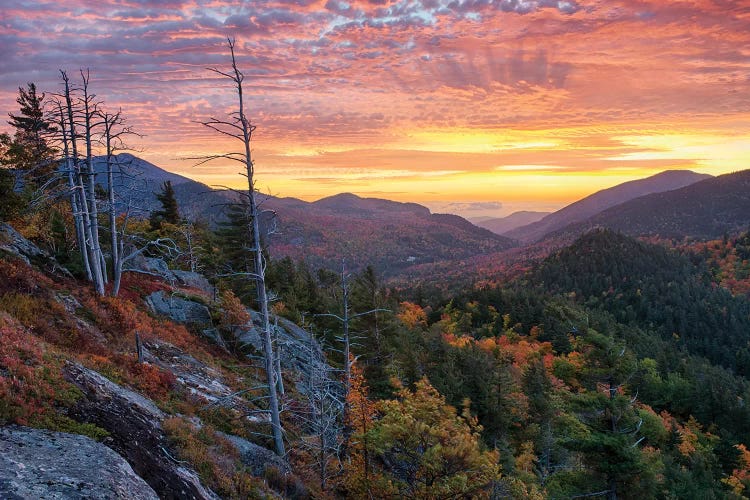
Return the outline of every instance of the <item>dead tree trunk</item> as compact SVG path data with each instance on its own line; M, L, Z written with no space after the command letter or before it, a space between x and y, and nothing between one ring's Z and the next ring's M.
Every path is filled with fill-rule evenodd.
M237 110L231 114L231 119L220 120L213 118L203 124L211 129L240 141L243 145L243 151L216 155L202 158L203 162L221 158L236 161L243 165L248 184L247 191L241 193L247 204L249 214L248 231L251 236L251 251L253 255L253 273L242 273L255 279L258 307L260 311L264 360L273 438L276 452L279 456L286 456L277 387L275 360L272 337L272 327L269 314L269 299L266 286L265 273L266 264L261 245L260 216L256 194L254 175L254 162L252 158L251 141L255 126L251 124L245 113L243 86L244 76L237 65L234 49L234 41L230 39L228 43L231 56L231 72L224 72L211 67L211 71L230 79L235 85L238 99Z
M98 268L90 250L93 237L91 231L87 194L81 173L80 160L77 144L76 124L74 114L74 108L68 76L65 72L61 71L64 87L64 94L72 158L73 188L78 201L77 206L81 229L81 235L80 240L83 244L80 249L82 253L86 254L85 259L88 277L95 285L98 293L100 288L101 276L96 272Z
M75 169L75 164L76 160L71 150L73 132L69 136L68 121L62 102L57 100L59 122L60 140L63 148L63 160L67 177L69 196L69 200L74 223L77 243L81 256L83 266L88 280L92 281L91 269L89 265L84 234L84 229L82 215L79 205L79 198L77 188Z
M122 221L122 228L118 228L116 204L117 203L114 182L115 167L120 164L116 157L116 151L128 148L124 144L123 136L130 135L138 135L129 127L125 126L121 108L115 113L99 112L104 128L101 139L105 146L106 150L107 205L107 213L109 221L109 230L111 242L111 261L113 285L110 294L117 297L121 285L124 257L124 242L126 221Z
M90 234L90 258L96 291L100 295L104 295L105 291L106 275L104 260L99 237L98 208L96 197L96 174L93 162L92 130L94 126L92 120L96 107L93 101L94 96L90 95L88 87L89 81L89 75L81 70L83 97L82 97L84 125L84 135L86 150L86 157L85 182L82 187L87 192L88 204L88 222Z

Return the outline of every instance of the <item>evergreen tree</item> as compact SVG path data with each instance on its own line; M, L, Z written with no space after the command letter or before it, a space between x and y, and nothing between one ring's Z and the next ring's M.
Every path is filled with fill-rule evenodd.
M180 220L178 205L171 182L168 180L163 182L160 193L156 193L156 198L161 203L162 209L153 211L150 218L151 230L160 230L163 222L175 225L179 224Z
M646 437L641 431L645 415L635 406L636 397L627 396L625 385L635 370L635 360L629 351L606 336L590 330L579 342L583 355L583 381L589 390L574 396L571 402L586 430L584 434L568 441L566 447L579 452L589 472L588 487L600 490L599 494L611 500L619 498L639 498L654 497L657 487L654 471L660 466L649 462L648 457L642 453L641 447Z
M47 136L56 130L50 121L45 118L44 105L45 94L38 95L35 83L27 83L27 90L19 86L19 96L16 100L20 107L20 113L16 115L11 113L9 123L15 130L13 138L7 136L2 140L7 146L7 153L1 161L7 166L15 170L18 174L18 179L24 179L16 184L27 185L32 188L38 188L46 182L55 168L55 164L53 160L54 151L48 143ZM15 185L16 190L21 186Z
M18 214L25 204L23 197L14 190L15 185L14 176L6 169L0 167L0 201L0 221L11 219Z

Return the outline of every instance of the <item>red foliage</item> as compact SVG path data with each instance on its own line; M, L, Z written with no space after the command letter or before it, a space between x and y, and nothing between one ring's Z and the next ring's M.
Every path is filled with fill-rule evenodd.
M71 387L61 378L59 362L47 352L46 347L33 336L29 331L7 315L0 313L0 425L11 422L23 425L40 426L50 426L55 419L55 407L71 401L75 397Z
M52 280L40 273L32 269L20 260L3 258L0 262L0 293L3 294L11 292L29 294L41 291L52 285Z
M130 373L132 377L132 384L139 390L153 399L160 400L164 400L173 388L176 380L173 374L158 367L147 363L138 363L134 359L130 364Z
M158 291L170 291L169 286L159 279L151 276L132 272L125 272L122 276L119 297L132 302L138 302L152 293Z

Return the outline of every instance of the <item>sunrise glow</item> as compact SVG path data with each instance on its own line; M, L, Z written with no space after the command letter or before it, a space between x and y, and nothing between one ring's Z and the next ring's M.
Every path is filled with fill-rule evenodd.
M16 109L17 88L32 80L49 93L59 90L58 69L91 68L93 89L110 108L121 107L129 123L145 136L134 144L140 156L160 166L211 185L238 186L243 182L235 166L218 162L198 167L185 158L230 150L231 146L196 122L231 110L232 87L205 68L227 66L226 36L237 38L240 66L245 69L250 115L258 127L254 149L260 187L273 194L311 200L342 192L443 206L462 205L461 214L471 215L471 202L495 207L497 216L518 208L557 208L602 188L670 169L689 169L714 175L748 168L750 156L750 9L745 2L632 0L525 1L327 0L234 2L186 0L64 1L5 0L0 15L1 52L0 109L4 115Z

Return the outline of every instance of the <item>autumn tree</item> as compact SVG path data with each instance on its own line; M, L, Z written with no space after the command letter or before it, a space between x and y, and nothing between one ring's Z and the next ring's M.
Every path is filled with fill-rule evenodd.
M417 382L413 391L407 388L399 390L397 399L384 401L377 406L382 418L375 421L367 434L372 444L372 460L388 481L377 486L385 489L374 493L376 497L393 496L428 499L453 498L490 498L496 482L501 477L497 451L483 450L480 434L482 429L466 407L460 415L455 408L447 404L444 397L425 378Z
M351 430L352 435L347 447L344 467L339 487L347 494L373 498L379 484L385 482L382 474L373 470L372 463L373 452L371 431L376 414L375 404L369 399L369 389L364 379L363 373L356 363L352 363L350 387L346 397L344 420L345 426Z

